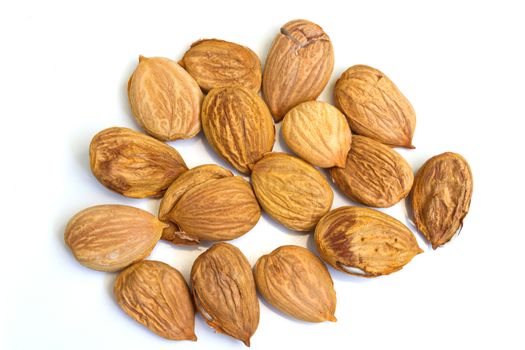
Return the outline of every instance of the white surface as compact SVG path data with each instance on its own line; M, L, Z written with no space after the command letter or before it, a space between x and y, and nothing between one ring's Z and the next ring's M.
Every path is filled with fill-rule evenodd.
M330 101L335 80L348 67L361 62L383 70L413 103L418 117L413 151L399 150L417 170L428 157L449 150L461 153L470 162L474 176L474 196L461 236L445 247L434 252L417 236L425 251L395 275L368 280L344 275L331 269L338 298L337 323L307 324L284 317L262 301L260 325L252 340L252 349L288 348L293 349L454 349L458 348L523 349L524 294L523 279L523 251L525 244L523 218L523 120L525 116L524 21L520 2L439 2L432 6L419 1L403 2L300 1L295 4L280 0L248 5L248 1L140 2L5 1L0 4L0 49L1 181L3 198L0 232L2 236L0 288L1 349L243 349L243 344L213 332L198 315L196 325L197 342L172 342L160 338L126 316L113 301L111 290L115 274L92 271L78 264L63 243L63 231L68 218L85 207L105 203L119 203L137 206L156 213L159 201L128 199L104 189L89 172L88 145L92 136L101 129L117 125L139 129L130 116L125 87L139 55L179 58L196 39L214 37L245 44L257 52L263 61L272 40L282 24L294 18L306 18L320 24L331 37L335 50L335 70L321 100ZM253 264L259 256L285 243L313 247L310 236L289 232L264 216L252 232L232 242L239 247ZM150 256L176 266L187 279L193 259L205 248L180 248L161 242ZM225 165L204 143L202 134L192 140L172 142L190 166L213 162ZM404 221L404 202L384 211ZM333 208L351 203L337 192ZM280 139L275 150L283 148Z

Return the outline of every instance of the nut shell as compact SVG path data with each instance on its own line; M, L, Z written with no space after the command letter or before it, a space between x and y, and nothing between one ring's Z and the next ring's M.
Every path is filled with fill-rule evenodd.
M85 209L71 218L67 225L64 236L65 242L79 262L83 265L92 269L103 271L118 271L148 256L160 238L165 225L154 216L146 211L133 207L121 205L100 205Z
M181 174L187 170L186 164L178 152L173 148L166 144L146 135L139 133L127 128L113 127L104 130L95 135L91 141L89 154L91 170L97 179L108 188L125 196L134 198L155 197L161 196L171 183Z
M451 152L446 152L430 159L421 167L416 176L411 196L414 221L417 228L431 242L433 249L445 244L461 229L464 217L468 214L473 188L473 179L470 167L466 160L461 155Z
M142 261L131 266L120 273L114 284L114 295L119 306L132 318L160 336L172 340L197 340L194 331L195 316L191 296L187 284L179 271L164 263L157 261Z
M281 28L280 32L274 40L271 48L268 54L263 75L262 89L265 99L276 122L279 122L290 109L303 102L317 99L328 82L333 69L334 61L333 47L329 37L317 24L304 20L299 19L288 22Z
M259 303L256 293L255 283L249 262L239 249L232 245L225 243L217 243L199 256L194 262L191 273L191 277L194 300L197 308L207 323L217 331L242 341L246 346L250 346L250 339L258 327L259 319Z
M180 63L198 83L202 90L207 91L218 87L239 85L255 93L259 92L261 85L261 65L259 59L255 53L247 47L234 43L222 40L212 39L204 39L193 43L190 48L184 55Z
M339 189L352 200L374 207L389 207L395 204L408 195L412 186L414 177L411 167L401 155L389 147L371 139L363 136L354 135L351 148L348 154L345 168L333 168L329 170L334 182Z
M333 282L324 263L307 249L290 245L279 247L269 254L259 258L254 269L254 273L257 289L268 302L283 312L295 318L309 322L337 321L334 315L336 305L336 296L333 286Z
M206 181L189 189L177 202L167 216L169 220L177 225L182 231L198 240L230 240L238 237L246 233L254 227L260 218L261 212L253 191L249 183L240 177L236 176Z
M351 67L344 72L335 85L335 100L337 105L347 117L353 132L373 139L387 145L413 148L412 139L416 123L415 111L410 103L391 80L382 72L374 68L363 65L357 65Z
M252 173L252 182L257 199L263 208L271 217L291 230L302 231L312 231L317 223L330 209L333 199L332 189L322 174L309 164L300 159L284 153L270 153L254 165Z
M354 275L365 277L374 277L382 275L386 275L399 270L405 265L416 255L423 252L418 245L414 236L408 228L396 219L386 214L369 208L345 206L333 210L320 220L315 231L315 242L322 259L338 270Z
M224 87L211 90L204 100L202 108L202 123L205 136L210 144L220 156L242 173L249 174L254 164L273 148L275 137L275 128L269 111L263 100L255 93L241 87Z
M193 137L200 131L200 108L203 98L203 94L197 83L184 69L175 62L166 58L159 57L147 58L140 55L138 66L130 78L128 84L128 98L132 112L136 120L145 131L159 140L168 141Z
M283 138L290 149L300 157L314 166L318 166L323 168L338 167L344 167L348 152L350 149L352 138L351 132L345 117L338 109L326 103L318 101L309 101L300 104L289 111L283 120L282 129Z

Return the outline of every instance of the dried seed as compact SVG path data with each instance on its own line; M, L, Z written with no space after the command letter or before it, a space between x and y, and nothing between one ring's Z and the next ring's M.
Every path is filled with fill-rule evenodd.
M261 65L259 59L255 53L247 47L226 41L214 39L203 39L192 44L190 49L185 53L180 63L190 74L205 92L218 87L239 85L247 89L256 93L260 90L261 82Z
M134 207L119 205L100 205L88 208L76 214L69 222L66 228L64 236L65 241L77 260L83 265L92 269L103 271L118 271L148 256L160 238L165 225L150 213Z
M252 181L255 193L262 207L271 217L291 230L304 231L313 230L319 219L329 211L333 200L333 193L328 183L322 174L309 164L298 158L282 153L270 153L254 165L252 173Z
M136 120L146 132L158 139L168 141L193 137L200 131L200 107L204 96L197 83L185 70L174 61L159 57L148 58L140 56L138 66L130 78L128 84L128 97L132 112Z
M175 149L155 139L127 128L113 127L104 130L95 135L90 144L90 164L92 172L101 183L110 189L129 197L139 198L161 196L171 183L181 174L187 170L185 162Z
M309 101L300 104L289 111L286 115L283 121L282 130L283 138L292 151L308 162L315 166L326 168L337 166L338 167L344 167L349 149L350 149L352 138L351 132L345 117L338 109L326 103L317 101Z
M193 187L210 180L234 176L230 171L214 164L198 166L187 171L180 176L170 185L161 201L159 211L159 219L170 225L164 229L162 239L169 241L175 244L190 245L199 243L199 239L189 234L184 232L174 223L169 221L169 214L182 196Z
M242 178L235 176L209 180L191 188L179 199L167 216L169 220L177 225L182 232L198 240L230 240L238 237L246 233L254 227L261 215L260 209L250 184Z
M249 262L239 249L227 243L217 243L199 256L194 262L191 273L192 286L196 307L207 323L217 331L242 341L246 346L250 346L250 339L256 330L259 322L259 303L257 298L254 280Z
M265 154L272 150L275 139L275 128L269 111L263 100L256 93L240 87L224 87L211 90L204 100L202 108L202 119L203 129L207 139L210 144L220 156L241 172L248 174L255 163Z
M334 182L339 189L352 200L374 207L390 207L408 195L412 186L414 177L410 165L395 151L389 147L371 139L363 136L354 135L351 149L347 157L346 166L342 168L333 168L329 170Z
M179 271L164 263L156 261L142 261L131 266L120 273L114 284L114 294L118 304L128 315L160 336L172 340L197 340L194 331L194 311L190 293L187 284Z
M336 297L331 277L324 263L307 249L291 245L277 248L273 252L258 259L254 271L257 288L266 300L278 309L291 316L309 322L337 321L334 315L336 304Z
M337 104L347 117L353 132L373 139L387 145L413 148L412 139L416 123L416 118L414 110L410 103L391 80L379 70L363 65L356 65L346 70L337 82L335 88L335 99Z
M334 59L333 48L330 39L320 26L305 20L293 20L284 25L275 39L268 54L263 75L262 89L265 99L276 122L280 121L289 110L302 102L314 100L319 96L329 80L333 69Z
M412 209L416 226L431 243L434 249L445 244L460 230L464 217L468 214L473 188L473 180L471 170L466 160L459 154L448 152L431 158L421 167L416 176L412 193Z
M386 275L399 270L411 260L415 255L422 253L412 232L404 225L393 217L373 209L347 206L334 209L320 220L315 231L315 238L317 249L324 260L338 270L354 275L365 277L374 277L382 275Z

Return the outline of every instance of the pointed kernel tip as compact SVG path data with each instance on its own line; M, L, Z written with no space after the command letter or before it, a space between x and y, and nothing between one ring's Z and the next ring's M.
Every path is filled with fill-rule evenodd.
M346 164L347 157L346 156L342 159L340 159L335 162L335 166L339 168L345 168Z
M333 322L337 322L337 317L336 319L335 315L330 314L329 316L328 314L327 321Z
M142 61L147 59L145 56L141 55L139 55L139 63L142 62Z
M197 338L194 332L194 330L186 330L182 337L178 339L181 339L179 340L197 341Z

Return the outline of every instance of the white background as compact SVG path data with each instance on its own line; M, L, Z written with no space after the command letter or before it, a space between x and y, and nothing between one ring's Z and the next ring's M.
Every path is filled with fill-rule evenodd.
M337 323L309 324L287 318L261 301L260 325L252 340L252 349L292 348L309 349L454 349L458 348L523 349L525 244L523 172L525 98L524 9L516 2L498 1L448 2L350 1L264 1L260 2L192 1L88 1L2 1L0 8L0 78L1 208L0 289L1 349L244 349L241 343L212 331L198 315L196 321L197 342L173 342L160 338L126 316L115 303L110 292L116 275L89 270L76 262L63 243L63 230L69 218L81 209L96 204L119 203L137 206L156 213L159 201L128 199L104 189L89 172L88 147L92 135L109 126L138 127L130 116L125 87L140 54L179 59L192 42L201 38L219 38L247 45L264 58L279 27L291 19L305 18L320 24L331 37L335 51L335 70L321 100L332 101L332 90L337 77L349 66L362 63L381 69L397 84L414 106L418 117L413 151L399 150L417 170L427 158L447 150L461 153L470 163L475 178L472 204L461 235L445 247L432 252L418 234L417 239L425 251L398 273L372 280L348 276L330 269L337 293ZM253 230L234 242L254 264L258 257L285 243L313 247L311 237L291 232L264 216ZM160 242L150 257L165 261L180 270L187 279L193 261L205 248L181 248ZM192 140L172 142L190 166L213 162L224 165L199 136ZM384 211L405 222L404 202ZM351 204L337 190L333 207ZM281 139L274 149L284 148Z

